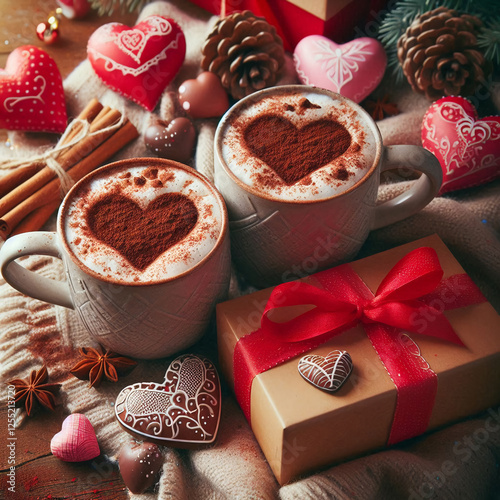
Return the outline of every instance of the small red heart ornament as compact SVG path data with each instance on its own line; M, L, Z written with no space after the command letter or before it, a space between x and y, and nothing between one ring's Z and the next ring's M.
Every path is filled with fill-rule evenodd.
M423 147L433 153L440 162L443 172L443 182L440 190L440 194L486 183L500 177L500 116L492 116L479 119L476 109L470 101L462 97L443 97L430 106L423 119L421 134Z
M302 83L327 89L342 95L356 102L360 102L368 96L378 85L382 79L387 65L387 59L385 51L381 43L375 39L367 37L355 39L344 44L340 45L321 35L309 35L301 40L294 49L293 60L299 78Z
M61 75L55 61L44 51L37 47L28 45L17 48L10 54L7 60L5 69L0 69L0 127L9 130L48 132L63 133L67 125L67 116L64 92Z
M187 448L214 442L218 431L221 408L220 383L216 369L210 360L190 354L186 354L175 359L167 369L163 384L151 382L142 382L125 387L117 397L115 405L115 414L119 422L125 430L140 439L163 445Z
M98 456L100 451L96 436L92 425L85 415L76 413L68 416L63 422L61 431L54 435L50 445L52 454L62 460L68 462L78 462L90 460Z
M186 48L185 38L181 29L173 19L155 15L147 18L132 28L119 23L111 23L103 25L94 32L89 39L87 46L88 58L95 72L102 81L113 90L134 101L149 111L154 109L164 89L176 75L184 60Z

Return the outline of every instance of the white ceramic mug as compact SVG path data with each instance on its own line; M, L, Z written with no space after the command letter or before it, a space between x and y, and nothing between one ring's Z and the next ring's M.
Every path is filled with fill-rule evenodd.
M201 338L209 323L215 304L224 298L228 290L230 271L230 260L226 209L222 197L206 178L191 168L173 161L153 158L134 158L113 163L96 170L80 181L68 192L58 213L57 232L34 232L17 235L7 239L0 251L0 267L2 275L10 285L27 295L47 302L74 309L96 341L116 352L139 358L158 358L171 355L190 346ZM90 186L94 179L102 179L104 183L119 173L121 169L146 167L161 169L165 167L173 170L176 176L184 175L199 182L204 192L220 215L220 229L207 254L191 267L171 277L145 280L131 283L104 276L81 261L77 256L71 242L75 237L69 235L67 220L71 204L85 186ZM21 266L14 260L25 255L49 255L62 259L66 273L66 281L60 282L46 278ZM102 243L103 251L114 251Z
M228 210L232 258L239 269L251 283L261 287L292 280L352 259L365 241L370 231L406 218L425 207L438 193L442 180L442 171L438 160L429 152L418 146L408 145L384 146L377 125L360 106L346 98L327 90L301 85L266 88L237 102L220 120L215 137L215 170L214 183L225 199ZM270 176L268 166L251 152L242 131L257 117L272 114L291 120L299 131L303 125L322 118L324 114L336 119L352 133L351 145L345 154L332 161L338 169L341 162L353 164L367 162L359 179L349 186L332 195L310 199L284 199L272 192L267 192L252 183L252 168L258 168L261 176ZM408 191L393 199L377 205L377 196L381 172L398 167L404 168L406 172L421 172L420 178ZM270 141L276 132L271 125L268 131L259 131L264 141ZM288 154L287 137L283 137L283 155ZM300 190L307 190L308 180L299 181ZM350 179L357 177L351 172L345 175ZM306 98L308 104L299 109ZM243 173L234 173L243 166ZM294 186L283 187L293 191Z

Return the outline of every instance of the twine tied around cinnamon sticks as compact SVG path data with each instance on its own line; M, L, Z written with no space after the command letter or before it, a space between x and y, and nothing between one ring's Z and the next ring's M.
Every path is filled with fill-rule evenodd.
M10 235L40 229L58 207L64 195L74 183L102 164L127 144L139 135L135 127L121 112L100 104L97 99L93 99L71 123L54 148L29 158L8 160L0 163L0 169L9 169L10 173L0 178L0 236L5 239Z

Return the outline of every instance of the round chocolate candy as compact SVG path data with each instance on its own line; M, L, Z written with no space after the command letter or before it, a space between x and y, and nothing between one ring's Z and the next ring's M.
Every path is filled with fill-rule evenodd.
M153 152L161 157L177 161L183 163L188 163L192 156L196 138L196 132L192 122L187 118L183 117L179 117L172 120L170 123L160 120L148 127L145 132L144 139L146 146Z
M164 461L164 458L159 448L156 444L147 442L142 443L134 442L129 442L121 448L119 455L119 467L121 475L125 484L132 493L137 494L144 492L157 481L158 475Z

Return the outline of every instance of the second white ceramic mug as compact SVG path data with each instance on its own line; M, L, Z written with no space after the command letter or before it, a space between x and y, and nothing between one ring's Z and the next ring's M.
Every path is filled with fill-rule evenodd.
M292 85L270 88L257 92L239 101L227 112L219 123L215 137L215 170L214 183L225 199L228 211L232 257L237 267L249 281L259 287L268 286L295 279L352 259L366 240L370 231L404 219L425 207L437 194L442 182L442 170L436 157L421 147L410 145L384 146L378 127L362 107L348 99L327 90L301 85ZM353 116L359 118L359 122L374 139L375 147L374 158L366 173L355 185L336 195L317 200L283 201L263 193L238 178L228 165L223 150L226 131L243 109L248 109L273 96L282 96L284 93L303 95L313 99L315 95L325 96L338 103ZM377 197L381 173L394 168L403 168L407 171L423 174L408 191L391 200L377 205Z

